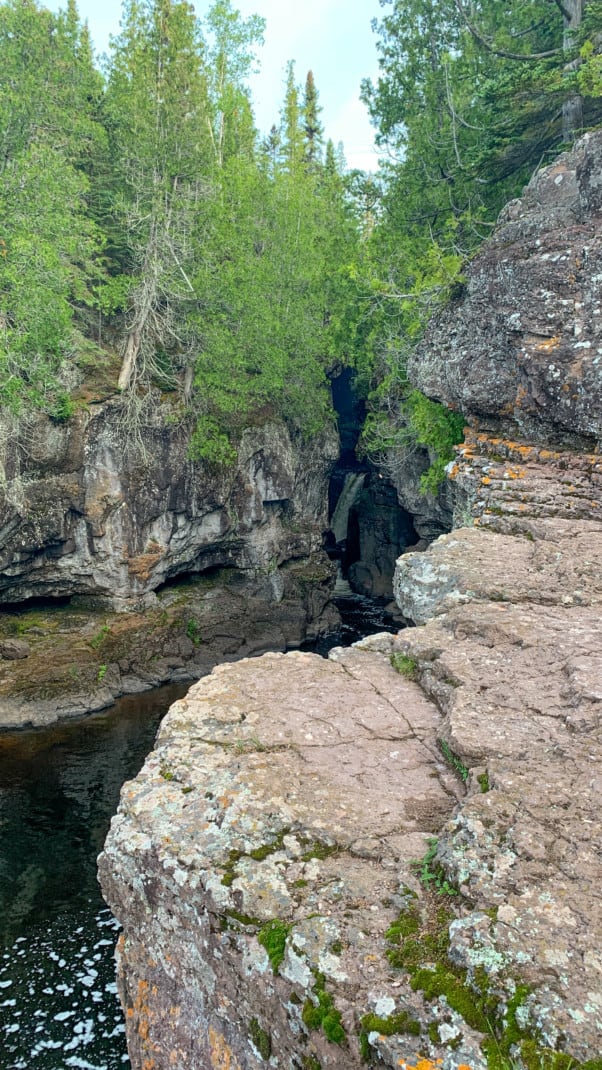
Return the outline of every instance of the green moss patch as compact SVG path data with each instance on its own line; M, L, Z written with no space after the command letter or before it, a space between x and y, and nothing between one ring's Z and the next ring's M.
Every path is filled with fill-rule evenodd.
M255 1047L264 1061L269 1060L272 1050L271 1035L262 1028L256 1018L252 1018L249 1024L249 1036Z
M285 955L286 941L293 926L276 919L265 924L259 932L257 936L259 943L266 949L274 974L277 974Z
M325 976L317 971L315 974L316 982L313 989L314 999L308 998L303 1006L302 1017L304 1024L311 1030L321 1029L331 1042L341 1046L346 1045L346 1036L342 1023L341 1016L334 1003L332 995L325 988Z
M369 1035L374 1032L384 1036L389 1036L403 1034L413 1036L419 1036L421 1032L421 1027L419 1022L411 1017L407 1012L403 1011L387 1017L380 1017L375 1014L367 1014L361 1019L360 1044L361 1055L364 1061L369 1061L373 1053L369 1040Z
M417 660L410 656L399 652L391 654L390 660L392 667L401 675L410 680L417 681L419 669Z
M513 1070L518 1052L526 1070L602 1070L602 1059L579 1064L569 1055L547 1049L533 1033L522 1026L519 1011L525 1004L531 991L526 984L516 984L511 998L506 1003L500 993L493 991L491 979L483 967L479 967L470 978L467 970L453 964L449 958L449 926L454 916L449 909L438 904L432 895L426 897L421 911L416 901L409 903L385 935L390 946L386 956L393 967L405 970L409 975L411 988L422 993L427 1003L444 997L449 1007L461 1016L467 1025L483 1035L482 1049L487 1059L488 1070ZM361 1020L360 1044L363 1053L371 1051L366 1037L370 1031L377 1030L385 1035L392 1035L376 1023L374 1016L367 1016ZM438 1027L432 1022L428 1035L435 1043L438 1039Z

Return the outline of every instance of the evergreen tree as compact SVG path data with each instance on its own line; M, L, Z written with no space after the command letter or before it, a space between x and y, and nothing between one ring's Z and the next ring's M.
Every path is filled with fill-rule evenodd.
M89 171L104 134L96 119L100 86L99 76L93 67L89 41L72 2L58 17L39 7L31 0L11 0L0 7L0 62L4 74L0 91L0 172L0 217L2 221L0 268L0 399L18 412L25 403L56 413L65 411L65 386L77 347L75 312L95 303L91 287L100 275L101 237L88 215Z
M302 115L299 99L299 90L295 80L295 66L293 61L289 61L286 68L286 78L285 95L282 113L282 127L283 133L282 152L283 164L292 175L299 169L304 155Z
M306 165L311 169L315 169L322 159L323 139L323 128L319 118L321 108L318 102L318 93L315 83L313 72L310 70L307 75L304 96L302 113L303 119L304 147L304 157Z
M118 387L123 390L156 376L171 383L176 369L185 362L189 346L182 311L195 295L190 278L193 234L197 207L206 192L202 174L207 173L210 158L211 108L202 63L204 46L196 19L185 0L125 0L121 35L112 42L105 106L114 168L110 201L120 234L122 272L130 279L126 308L127 328Z

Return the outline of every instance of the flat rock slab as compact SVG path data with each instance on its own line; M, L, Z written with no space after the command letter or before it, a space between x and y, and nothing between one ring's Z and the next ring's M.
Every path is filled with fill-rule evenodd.
M338 649L329 662L308 653L272 654L218 667L173 706L162 724L156 746L138 777L126 786L99 865L104 895L124 927L119 950L120 992L126 1011L128 1043L134 1069L251 1070L260 1067L349 1068L362 1066L359 1039L362 1017L371 1012L387 1016L405 1011L416 1027L425 1007L387 960L385 934L418 881L412 861L423 856L430 837L452 813L463 790L444 762L436 744L442 716L416 685L397 674L380 652ZM428 1039L401 1032L399 1036L370 1037L385 1066L413 1065L433 1048ZM341 1032L307 1026L303 1008L320 1004L321 985L339 1012ZM475 1070L484 1065L467 1032L463 1049ZM269 933L280 935L280 962L268 953ZM445 1070L457 1068L458 1054L444 1050Z

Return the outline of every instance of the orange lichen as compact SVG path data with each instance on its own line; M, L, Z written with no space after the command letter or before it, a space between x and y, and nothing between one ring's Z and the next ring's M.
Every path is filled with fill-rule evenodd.
M443 1060L438 1058L435 1062L429 1059L421 1059L414 1065L411 1064L403 1059L398 1059L398 1065L404 1070L436 1070L436 1068L442 1066ZM471 1068L463 1065L458 1068L458 1070L471 1070Z
M239 1063L223 1035L210 1026L208 1032L210 1051L211 1066L212 1070L241 1070Z
M536 351L542 351L547 352L555 348L559 345L560 341L560 336L554 336L551 338L547 339L539 344L535 347Z

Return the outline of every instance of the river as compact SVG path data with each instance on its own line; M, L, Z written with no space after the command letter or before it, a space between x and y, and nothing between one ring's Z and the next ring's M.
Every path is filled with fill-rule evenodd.
M152 746L158 724L171 703L188 689L188 684L170 686L122 699L105 712L49 728L0 734L0 1034L0 1070L115 1070L129 1066L121 1010L116 993L113 952L118 926L102 900L96 879L96 858L103 845L111 815L116 811L121 785L137 773ZM323 655L335 642L349 644L362 634L393 629L381 606L358 597L341 601L343 631L313 646Z

